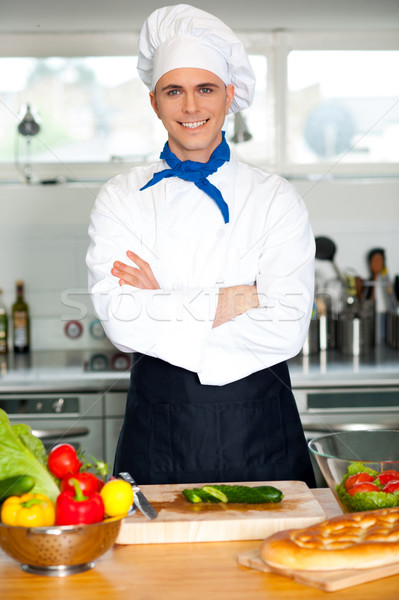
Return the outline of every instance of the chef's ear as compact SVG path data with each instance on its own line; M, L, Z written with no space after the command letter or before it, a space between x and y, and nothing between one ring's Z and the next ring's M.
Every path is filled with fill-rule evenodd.
M227 115L229 111L234 98L234 92L235 94L234 86L233 84L229 84L226 88L226 105L225 114Z
M150 91L150 93L149 93L151 105L153 109L158 117L159 118L161 118L160 115L158 106L156 98L156 94L154 91Z

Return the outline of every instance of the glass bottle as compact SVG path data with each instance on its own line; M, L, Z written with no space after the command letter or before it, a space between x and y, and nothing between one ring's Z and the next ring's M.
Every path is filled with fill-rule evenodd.
M8 316L6 307L2 299L2 294L3 290L0 288L0 355L8 353Z
M29 308L24 299L24 285L23 281L16 281L16 300L12 307L13 337L13 347L15 353L25 353L29 352L30 346L30 325Z
M348 270L344 276L344 284L342 292L342 301L341 312L348 318L354 318L358 317L359 307L359 301L357 292L356 281L356 275Z

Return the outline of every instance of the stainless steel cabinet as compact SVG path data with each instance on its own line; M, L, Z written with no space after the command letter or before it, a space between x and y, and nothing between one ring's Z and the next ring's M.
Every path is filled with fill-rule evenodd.
M122 391L118 392L110 392L105 394L104 399L104 434L105 460L112 468L113 466L117 443L122 425L125 410L127 391Z

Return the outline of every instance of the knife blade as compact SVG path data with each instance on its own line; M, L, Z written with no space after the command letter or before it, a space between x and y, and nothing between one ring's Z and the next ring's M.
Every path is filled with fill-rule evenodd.
M145 516L151 520L157 518L158 514L154 508L149 502L131 475L127 472L120 472L119 477L126 481L131 485L133 489L134 503L137 507Z

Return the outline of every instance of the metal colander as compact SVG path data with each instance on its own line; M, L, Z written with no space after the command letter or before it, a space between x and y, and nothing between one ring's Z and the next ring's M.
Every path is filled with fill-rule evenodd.
M119 533L122 517L115 517L95 524L71 526L60 526L29 528L0 524L0 546L6 554L20 563L22 569L31 573L53 576L64 576L90 569L95 565L94 561L112 547Z

